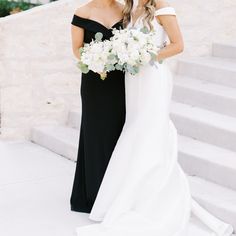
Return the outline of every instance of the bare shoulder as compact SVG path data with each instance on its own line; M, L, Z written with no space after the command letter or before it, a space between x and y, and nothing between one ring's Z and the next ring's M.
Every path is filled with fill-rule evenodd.
M171 6L167 1L163 0L156 0L156 9L159 9L165 7L170 7Z
M89 2L80 6L76 9L74 14L81 17L85 18L89 18L91 10L91 3Z

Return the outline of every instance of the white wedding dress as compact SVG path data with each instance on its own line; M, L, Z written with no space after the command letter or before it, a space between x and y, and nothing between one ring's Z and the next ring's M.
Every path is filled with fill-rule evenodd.
M220 220L209 213L198 204L191 196L189 185L187 178L177 161L178 146L177 145L177 131L169 116L172 88L172 76L168 67L164 61L161 65L157 61L154 66L149 65L143 66L138 74L134 76L126 75L126 121L120 137L114 150L105 174L96 199L89 217L92 221L101 221L88 225L76 228L77 236L192 236L201 235L193 231L196 229L190 219L191 214L195 215L197 218L209 228L209 235L228 236L232 234L233 230L232 226ZM158 33L157 44L159 45L163 43L168 39L165 31L161 25L154 18L153 25ZM156 15L167 14L176 15L175 11L173 7L168 6L157 10ZM135 27L142 27L142 23L141 18L135 23ZM127 26L132 28L132 22Z

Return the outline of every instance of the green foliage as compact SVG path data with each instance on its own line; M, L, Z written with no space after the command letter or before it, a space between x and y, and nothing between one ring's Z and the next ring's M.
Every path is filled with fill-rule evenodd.
M95 40L99 42L102 41L103 35L101 32L97 32L95 35Z
M81 57L84 51L84 48L82 47L80 47L79 50L80 55Z
M127 72L131 74L132 75L134 75L138 73L139 72L139 68L140 67L136 66L127 65L126 68Z
M151 56L151 60L155 61L157 56L158 55L152 52L149 52L149 53Z
M123 66L119 64L116 64L115 66L116 70L118 70L122 71L123 70Z
M114 71L116 69L114 65L112 64L108 64L106 67L107 70L110 71Z
M84 64L80 61L77 62L77 66L81 71L82 73L87 74L89 71L88 66Z
M142 27L140 31L145 34L149 33L149 31L148 27L144 26L143 29Z
M16 11L22 11L27 10L36 6L42 5L39 3L31 3L27 1L23 0L16 1L10 0L0 0L0 17L2 17L12 14L10 13L16 9L18 10Z

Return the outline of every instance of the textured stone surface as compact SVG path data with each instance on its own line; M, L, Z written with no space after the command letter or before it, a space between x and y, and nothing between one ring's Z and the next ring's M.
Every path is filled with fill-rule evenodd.
M229 43L235 41L236 35L236 26L235 22L236 18L235 11L236 13L236 2L233 0L211 0L205 1L192 0L191 2L187 0L169 0L170 4L175 7L179 23L181 27L185 42L185 48L184 55L198 55L196 56L204 55L208 55L211 51L211 46L213 42L227 42Z
M70 25L71 17L78 3L71 1L60 1L42 6L17 14L0 19L0 34L1 38L0 57L0 73L1 115L1 139L28 139L30 128L35 125L42 124L61 124L65 123L69 109L80 106L80 74L75 65L75 60L71 51Z
M0 36L1 40L0 53L0 81L1 123L1 139L21 138L28 139L31 126L35 124L65 124L68 110L80 107L80 74L75 65L76 61L71 50L70 22L75 9L84 1L66 0L62 0L38 7L0 19ZM190 5L190 2L186 0L169 0L170 4L175 7L178 19L185 41L185 49L183 53L174 57L168 59L171 70L175 71L177 59L186 55L197 56L209 55L211 52L211 46L213 41L225 42L232 42L236 37L235 13L236 9L236 2L233 0L210 0L205 3L197 0L192 0Z

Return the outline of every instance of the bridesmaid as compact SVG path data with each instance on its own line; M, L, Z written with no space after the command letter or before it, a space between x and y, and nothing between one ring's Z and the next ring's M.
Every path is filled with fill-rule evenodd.
M120 71L115 71L109 72L105 80L101 80L99 74L89 71L89 74L82 74L81 82L82 116L77 161L71 198L70 197L71 210L73 211L90 213L113 150L119 137L123 127L125 119L125 98L124 73ZM71 24L72 46L75 57L80 60L79 49L84 43L88 43L95 38L95 34L100 31L103 35L103 39L109 39L112 35L112 29L122 27L122 16L123 5L114 0L93 0L76 10L73 16Z

